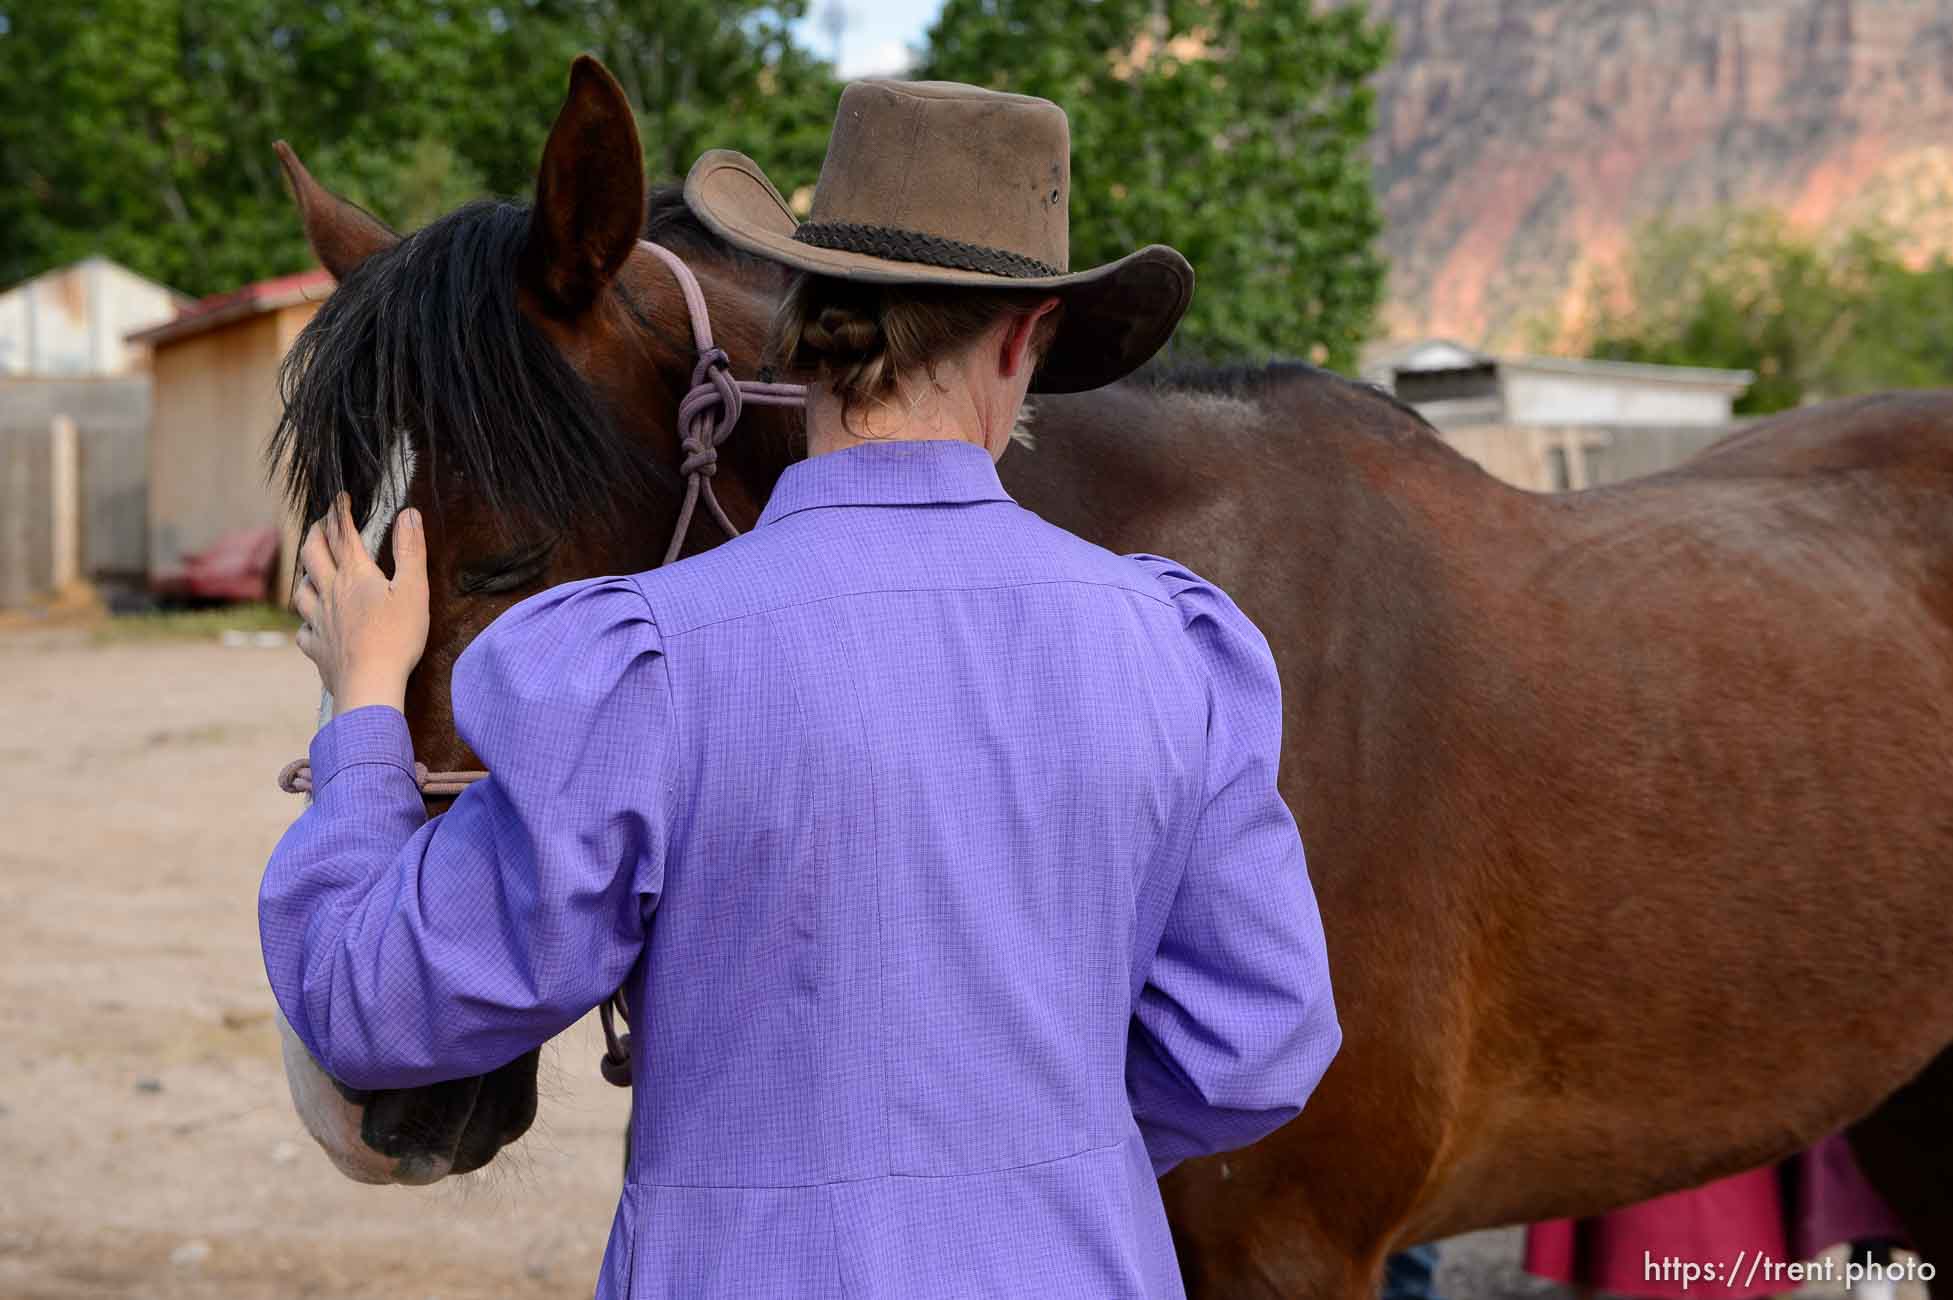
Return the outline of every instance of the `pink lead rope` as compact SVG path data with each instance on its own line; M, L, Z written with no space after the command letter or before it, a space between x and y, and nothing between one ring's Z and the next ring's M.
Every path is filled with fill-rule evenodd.
M741 535L715 498L710 482L717 468L717 450L735 428L746 404L786 407L805 405L806 389L804 385L740 380L731 375L728 355L713 343L706 300L695 275L677 254L660 244L640 239L639 245L653 253L671 270L681 289L690 319L697 356L691 388L679 404L678 415L685 494L662 565L677 560L701 497L728 539ZM599 1007L607 1047L599 1066L605 1080L622 1087L631 1085L629 1035L616 1032L615 1017L622 1016L628 1024L628 1011L621 988ZM454 796L489 773L476 770L433 772L416 762L416 783L423 796ZM278 776L279 788L289 794L310 793L312 785L308 758L287 763Z
M805 405L806 389L804 385L738 380L731 375L727 354L713 344L706 301L695 275L673 251L650 241L639 242L668 266L678 281L688 309L698 359L693 370L692 387L680 404L678 414L684 458L680 467L687 480L685 496L663 563L672 563L678 556L701 494L716 522L729 538L740 535L717 501L709 481L716 473L717 449L735 428L745 403L786 407Z

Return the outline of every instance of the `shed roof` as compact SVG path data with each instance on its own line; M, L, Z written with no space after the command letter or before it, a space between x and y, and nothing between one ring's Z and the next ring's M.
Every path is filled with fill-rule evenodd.
M1498 363L1502 369L1528 371L1702 388L1721 393L1739 395L1755 381L1755 372L1690 366L1638 363L1582 358L1517 356L1500 358Z
M1752 372L1697 367L1645 364L1583 358L1493 354L1447 339L1431 339L1376 343L1364 349L1361 367L1366 378L1389 385L1398 375L1493 369L1500 371L1540 372L1632 383L1647 383L1739 394L1756 379Z
M306 302L321 300L330 293L335 283L333 277L321 267L306 271L251 283L237 289L203 298L182 311L172 321L127 335L128 341L157 345L178 340L251 316Z

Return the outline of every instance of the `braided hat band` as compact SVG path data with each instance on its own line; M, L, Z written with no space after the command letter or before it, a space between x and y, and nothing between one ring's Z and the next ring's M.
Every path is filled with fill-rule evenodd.
M790 237L796 242L831 250L868 255L895 261L986 273L1011 278L1047 278L1066 274L1060 267L1018 253L913 230L848 222L801 222Z

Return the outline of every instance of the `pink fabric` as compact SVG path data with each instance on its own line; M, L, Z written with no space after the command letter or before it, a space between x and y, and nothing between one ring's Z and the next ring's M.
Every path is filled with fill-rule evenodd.
M1788 1257L1782 1200L1774 1167L1750 1172L1590 1218L1547 1221L1528 1229L1524 1265L1527 1271L1558 1282L1639 1297L1687 1297L1691 1300L1735 1300L1790 1289L1778 1284L1730 1285L1726 1277L1739 1257L1784 1260ZM1667 1257L1716 1267L1716 1280L1695 1280L1684 1290L1680 1276L1664 1277L1649 1268L1649 1256L1658 1264Z
M1758 1256L1775 1263L1812 1259L1834 1246L1875 1239L1908 1243L1903 1225L1861 1173L1844 1137L1836 1134L1782 1165L1755 1171L1590 1218L1548 1221L1528 1229L1524 1265L1526 1271L1561 1283L1640 1297L1734 1300L1796 1289L1762 1270L1750 1279L1748 1262ZM1649 1267L1650 1257L1657 1263L1667 1258L1716 1267L1716 1278L1689 1282ZM1741 1258L1744 1273L1733 1282L1726 1276Z

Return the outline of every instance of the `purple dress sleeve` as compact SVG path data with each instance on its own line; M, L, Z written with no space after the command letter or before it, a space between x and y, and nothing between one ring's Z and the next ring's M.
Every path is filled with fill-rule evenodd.
M318 730L309 748L315 801L284 834L267 864L259 899L261 942L270 985L285 1017L322 1067L342 1084L364 1089L409 1087L493 1071L560 1032L617 989L638 957L662 886L669 808L673 717L659 634L641 593L629 578L598 578L553 587L512 606L472 643L453 666L452 693L457 729L492 775L468 787L443 814L428 820L413 775L414 757L404 717L388 705L352 709Z
M1225 594L1167 559L1138 555L1176 604L1208 685L1208 726L1203 802L1176 897L1130 1024L1126 1077L1129 1099L1157 1176L1186 1158L1247 1146L1299 1114L1341 1044L1320 920L1296 824L1276 785L1283 726L1279 676L1266 640Z

